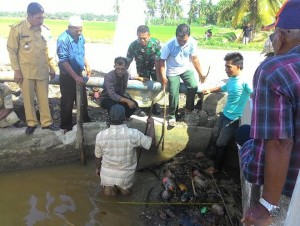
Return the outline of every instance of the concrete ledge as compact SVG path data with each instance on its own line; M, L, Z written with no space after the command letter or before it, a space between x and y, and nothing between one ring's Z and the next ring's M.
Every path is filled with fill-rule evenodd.
M65 134L61 131L56 131L42 130L39 126L35 131L33 135L27 136L25 133L25 128L18 129L12 127L0 129L1 134L0 139L1 146L0 155L0 172L32 168L50 165L62 164L80 160L80 151L76 146L76 134L77 128L75 125L73 130ZM163 153L160 145L158 150L154 154L156 157L163 156L162 158L171 157L184 150L190 150L201 151L205 148L209 141L211 132L210 128L181 125L171 129L166 126L165 135L165 147ZM83 125L84 133L84 146L87 158L94 158L94 150L95 138L98 132L106 128L106 122L95 122L91 123L87 123ZM143 132L145 131L146 123L146 117L142 118L135 117L128 124L129 127L136 128ZM158 118L154 118L155 124L156 142L160 140L162 132L162 120Z

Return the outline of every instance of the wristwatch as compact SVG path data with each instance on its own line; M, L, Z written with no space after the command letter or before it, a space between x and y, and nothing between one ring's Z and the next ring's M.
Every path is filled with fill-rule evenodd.
M261 197L259 200L260 204L264 206L268 211L270 215L271 216L273 217L278 216L279 212L280 212L280 208L278 206L274 205L273 205L268 202L263 198Z

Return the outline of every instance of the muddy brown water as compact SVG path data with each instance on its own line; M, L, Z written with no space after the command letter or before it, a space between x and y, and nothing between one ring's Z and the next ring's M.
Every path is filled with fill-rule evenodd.
M142 225L138 218L139 206L131 204L133 197L119 197L113 198L105 197L100 193L99 179L95 174L95 164L93 160L89 160L86 166L80 166L79 162L60 166L40 168L36 169L18 171L0 174L0 226L18 226L22 225L33 226L67 226L71 225L90 226L102 225L107 226L117 226ZM141 174L137 174L138 180L143 180L143 177L150 181L153 176L146 173ZM124 202L129 204L121 204L116 202Z

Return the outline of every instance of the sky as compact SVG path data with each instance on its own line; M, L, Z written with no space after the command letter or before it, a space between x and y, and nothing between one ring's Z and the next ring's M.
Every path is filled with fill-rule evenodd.
M92 13L100 15L101 14L107 15L111 15L113 11L114 0L0 0L0 7L1 5L0 11L26 11L27 7L30 2L37 2L41 4L44 8L46 13L61 12L73 12L78 14L83 13ZM190 0L183 0L183 6L188 4ZM127 0L133 3L141 0ZM220 0L213 0L213 3L216 3Z

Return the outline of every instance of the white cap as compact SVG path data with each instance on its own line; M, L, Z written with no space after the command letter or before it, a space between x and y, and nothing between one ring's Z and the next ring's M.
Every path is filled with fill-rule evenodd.
M71 16L69 19L69 26L80 27L82 27L83 23L82 18L81 20L80 16Z

